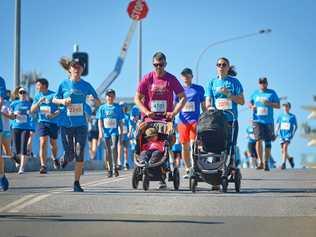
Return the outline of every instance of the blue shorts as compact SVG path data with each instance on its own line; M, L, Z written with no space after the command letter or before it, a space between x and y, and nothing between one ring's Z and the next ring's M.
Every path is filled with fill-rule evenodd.
M2 138L7 140L11 140L11 131L2 131Z
M38 125L38 132L40 137L48 136L53 139L57 139L58 137L58 129L59 131L57 124L45 122L40 122Z
M285 142L286 143L290 144L291 139L289 138L280 138L280 143L282 146Z

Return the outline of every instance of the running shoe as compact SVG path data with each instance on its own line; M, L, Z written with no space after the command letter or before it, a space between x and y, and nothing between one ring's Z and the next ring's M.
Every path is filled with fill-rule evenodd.
M129 170L130 168L128 163L127 162L124 168L125 171Z
M53 166L55 170L58 170L60 167L60 163L58 159L53 159Z
M287 164L283 163L282 164L280 167L281 170L282 168L282 170L286 169L286 165Z
M260 163L257 167L256 169L258 170L262 170L264 168L263 163Z
M47 170L46 166L41 166L39 171L41 175L42 174L47 174Z
M24 172L25 172L23 167L20 166L18 173L20 175L24 174Z
M220 185L213 185L212 187L212 191L219 191L220 189Z
M295 164L294 162L294 158L293 157L289 157L288 160L291 166L291 168L294 168Z
M7 191L9 187L9 183L5 175L0 179L0 189L3 191Z
M185 179L189 179L190 175L190 169L186 169L185 172L186 172L184 176L182 177Z
M65 169L66 165L67 167L68 162L69 161L63 158L61 161L61 165L62 169Z
M114 173L115 177L118 177L119 176L119 172L117 168L116 168Z
M113 172L114 171L110 170L108 172L108 178L112 178L113 176Z
M80 185L79 181L75 181L74 184L74 186L73 191L76 192L84 192L84 191Z
M264 167L264 171L270 171L269 164L269 162L265 162Z
M163 190L167 189L167 185L166 185L165 181L160 181L159 184L158 188L159 190Z

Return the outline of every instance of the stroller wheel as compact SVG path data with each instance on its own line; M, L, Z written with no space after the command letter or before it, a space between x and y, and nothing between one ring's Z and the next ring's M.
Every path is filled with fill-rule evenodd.
M132 185L133 189L137 189L138 187L139 182L141 179L140 180L141 174L141 168L137 167L136 167L133 172L132 179Z
M179 171L178 169L174 169L173 175L173 179L174 189L177 190L179 189L180 183L180 176Z
M235 179L235 189L238 194L240 192L241 180L242 176L241 178L241 173L239 169L236 170Z
M189 183L190 181L190 188L193 194L194 192L195 194L196 190L198 183L196 179L194 178L190 178Z
M144 191L147 191L149 188L149 177L146 175L144 175L143 178L143 187Z
M228 185L228 181L227 177L222 177L222 181L221 182L222 186L222 190L225 194L227 191Z

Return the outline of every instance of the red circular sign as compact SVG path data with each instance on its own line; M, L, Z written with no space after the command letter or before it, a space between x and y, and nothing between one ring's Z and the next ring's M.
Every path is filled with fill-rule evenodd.
M128 13L131 19L132 18L134 20L141 20L146 17L148 12L148 8L147 3L143 0L132 0L129 4L127 10Z

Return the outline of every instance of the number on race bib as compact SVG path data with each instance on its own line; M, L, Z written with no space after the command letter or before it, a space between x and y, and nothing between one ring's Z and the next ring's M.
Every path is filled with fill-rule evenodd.
M167 110L167 101L165 100L153 100L151 103L151 112L156 112L160 113L168 111Z
M72 104L68 106L67 109L67 115L70 116L83 116L83 104Z
M117 120L115 119L109 118L105 118L103 122L104 122L104 128L109 128L114 129L112 128L117 128Z
M222 110L231 110L232 108L232 103L231 99L223 98L220 98L216 99L215 105L217 109Z
M257 115L260 116L267 116L268 114L268 108L266 107L258 107L257 110Z
M282 122L280 128L282 130L290 130L290 123L286 122Z
M182 112L195 112L195 102L186 102L185 106L183 107Z

